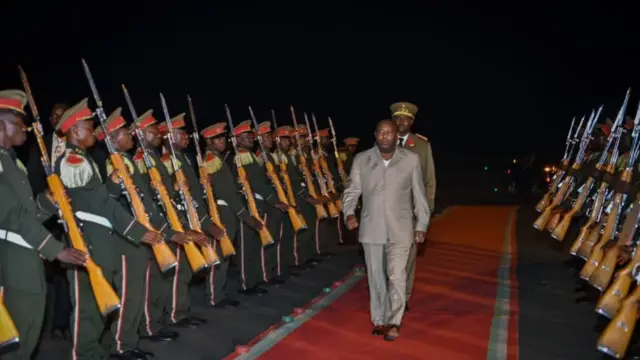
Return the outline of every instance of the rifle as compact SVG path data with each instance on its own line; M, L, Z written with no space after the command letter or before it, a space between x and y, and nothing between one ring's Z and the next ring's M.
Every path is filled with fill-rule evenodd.
M640 302L640 286L637 286L633 292L625 298L619 311L606 328L600 337L597 344L597 349L602 352L610 356L620 359L624 357L637 322L639 312L638 306Z
M134 130L140 146L142 150L144 162L150 179L150 183L155 192L156 198L168 220L169 224L174 231L184 233L185 231L176 209L159 172L151 158L149 149L146 147L143 133L135 120ZM208 266L203 256L194 244L191 242L182 245L188 262L193 273L197 273ZM126 87L122 85L123 92L133 119L138 119L136 112Z
M333 123L331 117L328 117L331 132L331 136L332 136L331 140L333 144L334 151L334 155L336 159L336 163L343 187L347 188L348 182L348 177L345 171L344 166L342 159L339 154L337 146L336 134Z
M58 210L58 215L65 229L71 243L72 247L86 254L90 254L87 247L71 206L70 202L60 178L54 171L49 159L48 153L42 137L43 133L38 112L26 75L20 67L21 77L34 120L32 128L37 140L41 153L41 161L43 165L47 179L48 186ZM97 304L99 310L104 317L116 310L121 306L119 297L105 277L100 266L98 265L89 257L85 266Z
M191 195L184 172L181 165L176 158L174 146L173 131L173 127L164 96L160 94L162 108L166 121L168 129L168 139L170 155L176 178L176 182L178 185L178 190L181 201L185 209L190 228L195 232L202 233L199 217L195 208L194 201ZM221 261L210 243L199 247L207 265L214 266Z
M310 197L319 201L319 197L316 191L306 159L299 140L299 134L297 130L298 126L296 117L295 112L293 106L290 107L295 130L294 134L296 141L296 146L298 158L298 166L302 174L306 184L308 192ZM327 212L325 208L322 204L313 205L316 209L317 219L320 220L327 218L328 216Z
M327 183L328 192L337 195L338 193L335 186L332 174L330 170L322 147L318 128L316 119L313 113L311 115L315 130L317 135L315 141L316 139L317 148L318 160ZM341 201L341 199L334 200L335 205L338 212L341 210Z
M593 122L587 124L585 128L579 150L574 163L561 184L560 187L554 195L550 204L534 222L533 227L539 230L543 230L548 222L553 210L562 203L565 198L571 191L574 185L575 176L582 167L582 163L584 160L586 149L590 139L590 135L603 107L601 106ZM628 100L629 94L628 91L625 101Z
M0 349L6 348L6 347L20 343L19 333L6 307L5 307L3 299L4 291L3 287L0 286Z
M297 207L295 196L293 192L291 180L288 174L287 168L286 155L282 151L281 147L280 136L275 138L278 156L278 162L280 170L280 174L285 184L287 195L288 202L290 206ZM272 115L272 121L274 125L274 128L278 129L275 113L272 109L271 111ZM299 218L304 221L303 217ZM306 227L306 221L305 224Z
M337 218L339 215L339 211L333 201L329 196L329 192L326 185L324 176L321 168L320 161L320 155L315 153L313 145L313 139L309 122L308 118L306 113L304 113L305 122L308 130L308 137L310 154L311 154L313 170L319 186L320 192L325 198L329 199L327 206L328 211L331 218Z
M224 230L224 235L219 240L223 256L227 257L235 254L235 249L232 242L227 233L225 227L220 218L219 210L214 195L211 182L210 181L203 160L200 147L200 139L196 121L194 108L190 96L187 94L187 98L194 132L193 132L192 136L194 140L196 151L196 155L199 171L200 180L202 185L208 207L210 217L215 225Z
M82 61L86 77L89 83L96 105L96 114L105 135L105 142L110 155L110 160L120 179L120 184L135 217L142 225L150 231L160 232L151 225L150 219L138 192L131 178L128 168L125 164L121 154L118 153L112 141L112 136L109 132L106 123L107 117L102 106L102 102L87 64L83 59ZM164 241L151 247L161 271L165 272L175 267L178 263L176 257Z
M536 211L541 212L548 206L551 199L552 194L554 193L563 177L565 172L569 165L570 157L569 150L571 142L571 134L575 120L575 116L572 120L566 142L565 152L563 157L561 161L561 165L558 171L554 176L552 183L548 190L542 198L535 207ZM584 116L583 116L577 129L575 134L576 140L579 133L581 125L584 120ZM593 110L592 115L593 117Z
M274 187L279 201L288 205L290 205L287 212L292 225L294 232L298 232L307 228L306 224L296 210L288 203L286 194L275 171L274 166L271 161L264 146L262 136L258 135L257 137L266 171L266 172ZM249 112L255 129L258 129L258 124L251 107L249 107Z
M588 198L592 188L596 181L594 177L595 174L591 174L586 183L582 185L579 195L571 209L563 215L562 219L558 223L552 230L551 235L555 240L561 241L563 240L575 215L581 211ZM596 167L597 170L601 170L602 164L599 163ZM592 111L589 121L592 121L594 114Z
M274 243L273 237L264 223L266 218L262 218L256 204L254 196L244 168L238 157L239 153L235 136L234 135L234 129L232 118L228 107L225 103L226 116L228 121L231 136L230 137L233 148L236 155L234 156L238 174L238 181L242 187L250 214L255 218L260 220L264 225L259 232L261 243L263 247Z
M620 215L621 209L626 200L627 195L625 190L630 188L634 165L638 155L638 146L640 142L638 142L638 123L640 120L640 106L634 122L633 140L632 149L628 159L626 168L623 170L613 196L613 209L609 215L607 227L611 221L613 227L610 237L606 237L606 241L615 237ZM601 291L607 287L613 275L618 256L622 247L626 245L632 237L627 234L622 234L618 237L618 241L610 248L606 252L597 270L593 273L589 279L589 283ZM637 221L633 222L633 218L629 218L625 223L623 227L629 228L634 225L637 225ZM605 233L605 237L609 228L605 227ZM629 219L632 223L628 224Z

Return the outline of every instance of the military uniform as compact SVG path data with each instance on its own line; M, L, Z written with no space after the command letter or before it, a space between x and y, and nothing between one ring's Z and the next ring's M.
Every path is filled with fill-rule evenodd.
M428 205L433 213L435 205L436 183L435 170L432 152L430 143L427 138L419 134L409 133L407 137L399 139L401 146L419 154ZM392 117L403 116L407 116L414 119L418 111L418 107L413 104L405 102L394 103L390 107ZM407 301L409 300L413 286L415 274L415 265L417 250L417 245L414 243L410 252L407 268Z
M231 169L220 155L212 151L207 151L205 155L204 164L215 195L221 222L224 226L227 234L236 248L236 257L241 247L238 240L241 226L240 221L246 222L250 220L251 216L245 206L237 190ZM207 303L212 306L223 304L228 295L226 288L230 258L221 258L221 262L212 269L212 273L207 289ZM217 123L201 131L201 135L206 139L226 135L226 123Z
M137 290L126 294L143 295L139 297L130 296L126 301L128 310L140 308L140 317L122 318L135 322L131 323L123 322L116 322L116 326L139 328L139 333L148 337L155 336L161 329L163 324L164 306L171 290L171 275L163 274L155 259L153 249L148 246L140 246L135 255L127 256L127 272L131 280L127 284L134 284L143 286L142 294ZM125 152L120 154L147 213L152 226L164 234L165 238L170 238L175 234L168 225L166 219L161 215L154 201L153 191L149 183L140 172L139 163L131 154ZM109 133L126 126L126 121L121 115L121 108L117 108L108 118L106 124ZM112 196L120 202L129 213L133 215L130 204L125 193L114 186ZM109 177L114 170L110 158L105 163L105 174ZM100 140L104 139L104 133L102 128L97 128L96 137ZM141 157L142 153L136 153L137 158ZM138 123L146 119L139 118ZM142 164L144 171L147 168ZM139 280L143 278L143 284Z
M56 162L55 169L65 187L77 219L81 222L83 236L93 260L101 267L106 279L115 285L121 300L120 314L117 324L136 324L134 327L116 326L112 328L116 340L112 346L112 351L122 353L136 349L138 341L137 325L141 315L140 301L134 300L143 298L144 282L141 274L130 275L128 265L136 261L146 261L147 255L139 245L147 229L128 213L110 194L116 192L119 185L109 181L104 185L99 172L98 165L87 154L86 150L68 142L66 149ZM80 268L74 268L70 275L73 310L71 321L73 332L72 359L100 359L108 357L99 342L104 328L104 321L96 305L94 296L87 272ZM57 130L65 134L79 121L93 121L92 113L85 100L66 111L61 118ZM134 305L128 306L127 301L133 301Z
M326 159L328 170L329 168L330 173L325 175L325 179L330 177L333 182L336 193L334 195L336 199L340 199L343 190L343 186L337 164L337 160L332 152L326 151L328 150L320 147L320 155ZM342 212L339 210L337 219L330 219L325 222L327 229L329 242L327 244L327 251L332 251L332 245L337 244L333 239L337 239L339 243L343 243L343 229L340 223L344 224ZM320 129L316 136L323 137L330 137L329 129Z
M244 223L242 224L240 236L240 254L237 254L239 262L241 275L241 285L244 290L248 290L254 288L261 282L265 283L269 281L263 249L258 232ZM233 161L232 170L236 179L238 175L235 161L238 161L243 167L246 173L261 220L269 212L269 207L275 205L276 197L262 166L260 162L254 153L245 149L238 149L239 153L233 155L228 161ZM252 131L251 120L246 120L235 127L233 136L237 136L246 132ZM276 234L271 233L275 243L277 238ZM268 228L269 223L267 218L267 223L265 224ZM269 246L277 246L273 244Z
M356 148L359 142L359 138L352 137L342 140L345 145L343 149L339 153L342 159L346 174L350 174L352 164L354 158L354 154L351 150L351 148Z
M283 161L286 165L286 170L292 187L291 191L295 197L297 207L300 211L307 224L307 229L302 230L298 233L295 233L290 220L287 216L283 224L281 241L278 245L278 257L280 260L277 274L280 276L286 275L285 272L288 267L299 265L307 260L310 254L304 254L303 249L299 243L299 237L301 233L315 232L315 216L304 212L303 208L306 203L306 190L295 162L295 153L281 153L278 149L271 154L277 167ZM290 138L293 136L293 129L289 126L278 127L273 133L273 136L277 138L287 137ZM313 214L315 214L315 209L311 208Z
M53 261L63 248L63 244L55 240L41 223L51 216L41 213L33 198L33 192L27 177L26 167L17 158L13 149L0 149L0 198L4 199L0 203L0 276L4 290L4 303L13 319L20 336L20 348L1 357L5 359L29 359L37 346L45 314L46 288L43 263L39 256ZM26 96L21 90L0 91L0 111L9 110L23 115Z
M196 207L196 210L202 231L207 234L213 223L209 216L199 178L197 173L188 157L181 151L174 147L176 160L178 165L182 169L188 184L190 193ZM177 301L172 302L171 318L174 323L186 322L204 322L204 319L196 319L189 316L190 302L188 288L193 275L193 271L186 263L179 259L180 263L176 271L176 277L174 280L174 287L177 286L174 297ZM162 162L170 175L174 175L175 171L171 154L168 150L162 157ZM185 113L181 113L170 120L173 129L183 129L185 125L184 117ZM168 132L168 127L165 121L159 127L160 131L164 133ZM207 284L212 283L212 278L213 274L210 270L207 274ZM188 219L186 213L186 209L182 209L185 211L184 217ZM220 251L216 253L221 257ZM186 266L179 266L184 263ZM179 195L176 191L174 194Z

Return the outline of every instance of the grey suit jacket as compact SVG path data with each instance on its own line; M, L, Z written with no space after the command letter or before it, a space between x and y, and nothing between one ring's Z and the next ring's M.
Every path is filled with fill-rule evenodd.
M384 244L388 242L397 243L410 243L414 241L414 231L426 231L430 218L430 212L426 197L419 156L407 149L397 148L386 168L378 148L374 147L356 155L351 170L349 183L343 194L342 201L344 218L354 214L360 196L362 196L362 208L359 231L359 241L365 243Z

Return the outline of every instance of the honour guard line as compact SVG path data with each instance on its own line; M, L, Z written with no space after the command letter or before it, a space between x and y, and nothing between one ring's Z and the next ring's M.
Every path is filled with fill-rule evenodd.
M82 62L92 100L86 98L65 109L55 126L56 151L44 141L38 110L25 74L20 68L24 90L0 91L0 190L4 195L0 213L0 350L7 359L29 359L39 341L44 316L46 292L43 261L58 260L66 265L71 301L70 321L71 359L145 359L154 355L140 348L138 340L171 341L179 337L180 328L197 328L208 321L190 313L189 284L195 274L202 273L206 278L206 304L213 308L237 307L238 301L227 290L228 270L238 268L243 296L260 296L268 292L263 285L281 284L330 256L346 236L341 211L341 193L346 185L358 138L347 138L339 149L333 121L329 118L324 129L314 114L303 113L300 124L292 106L290 124L278 126L274 111L270 120L260 122L249 107L242 121L235 121L228 106L225 117L199 131L196 121L196 108L188 95L186 103L188 112L171 115L166 100L160 94L161 114L148 110L138 114L128 89L122 85L124 106L107 113L88 65ZM435 180L430 144L426 138L409 132L418 107L407 102L392 105L393 119L404 125L405 146L421 155L433 207ZM26 169L13 150L24 143L30 129L34 134L47 188L35 195ZM55 216L65 227L59 237L51 234L41 223ZM100 143L109 151L106 157L96 162L92 149ZM110 348L104 349L100 342L105 327L110 327ZM196 163L186 153L193 145L196 151Z

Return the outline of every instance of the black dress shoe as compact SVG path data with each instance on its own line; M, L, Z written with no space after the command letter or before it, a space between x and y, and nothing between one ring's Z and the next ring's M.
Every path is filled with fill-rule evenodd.
M153 334L154 335L141 336L142 339L145 339L154 342L163 342L172 341L178 338L179 337L179 333L177 332L164 329L162 329Z
M143 354L139 353L134 350L129 350L119 354L111 354L110 358L125 360L147 360L150 358L149 357Z
M293 271L289 273L289 276L293 277L297 277L301 275L299 272L295 272Z
M240 291L240 293L246 296L260 296L267 290L260 289L259 291L257 287L253 287L255 288L252 288Z
M239 301L230 299L223 299L211 307L222 309L225 308L234 308L238 306L239 305Z
M372 331L372 335L377 336L384 335L386 332L386 326L382 325L377 325L373 327Z
M155 354L152 352L144 350L139 348L136 348L132 351L140 355L148 357L155 357Z
M204 318L192 316L187 317L193 322L201 324L207 324L208 322L208 320Z
M169 325L169 326L173 327L182 328L196 328L200 326L200 323L193 321L191 318L187 317L188 318L184 318L177 322Z

